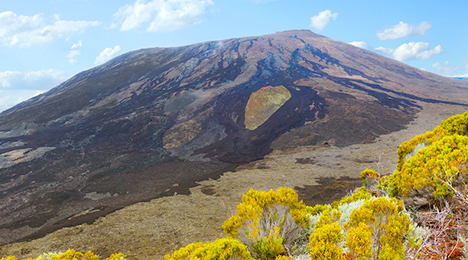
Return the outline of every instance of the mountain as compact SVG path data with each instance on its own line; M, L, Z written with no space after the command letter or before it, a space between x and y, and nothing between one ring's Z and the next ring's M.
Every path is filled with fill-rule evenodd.
M201 43L182 47L142 49L124 54L102 65L80 73L46 93L35 97L0 114L0 244L35 238L63 227L92 222L99 217L131 204L177 193L186 194L198 181L217 178L224 172L265 157L274 150L281 151L305 146L324 145L340 147L372 142L379 136L403 129L429 104L452 106L468 106L468 82L448 78L425 72L365 50L304 30L297 30L260 36Z

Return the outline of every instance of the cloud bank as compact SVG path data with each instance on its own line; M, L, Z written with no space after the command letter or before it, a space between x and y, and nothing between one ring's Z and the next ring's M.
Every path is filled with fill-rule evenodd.
M10 71L0 72L0 88L13 88L16 90L47 90L57 85L66 79L67 77L66 73L58 70L50 69L51 70L32 71L23 73L16 71Z
M451 65L449 61L447 61L440 63L441 62L437 62L433 64L432 63L432 68L436 71L440 71L444 73L446 75L448 75L468 69L468 63L466 67L461 66L457 66L452 64ZM457 77L462 77L465 75L460 75Z
M329 10L328 9L319 13L318 15L311 17L311 21L310 26L319 30L322 30L330 23L331 19L335 20L338 16L340 14L336 13L333 13Z
M97 56L95 60L94 65L98 65L103 63L109 60L117 55L117 54L120 50L121 49L120 46L116 46L113 48L106 48Z
M399 24L391 26L391 27L381 30L377 33L377 37L381 40L392 40L413 36L420 36L424 35L426 31L430 29L432 25L426 21L421 22L418 26L412 26L408 24L401 21L400 20Z
M10 11L0 13L0 42L9 46L27 47L36 44L51 42L61 38L69 38L74 34L84 32L87 28L100 25L100 22L94 21L70 21L62 20L56 15L51 22L47 23L42 16L42 14L37 14L33 16L28 16L18 15Z
M394 49L389 48L381 47L376 48L376 50L380 51L386 54L392 54L393 58L399 61L419 60L423 60L428 59L435 55L439 54L443 52L443 48L439 45L432 49L430 49L430 44L425 42L408 42L410 43L405 43L399 46L398 48Z
M17 104L18 104L44 92L46 91L24 90L4 90L0 88L0 112L1 112L10 108Z
M123 21L120 27L120 31L125 31L135 29L142 26L146 26L146 31L152 32L163 31L170 31L179 29L199 23L208 15L207 9L209 6L214 4L212 0L155 0L148 2L142 0L138 0L132 4L122 7L113 15Z

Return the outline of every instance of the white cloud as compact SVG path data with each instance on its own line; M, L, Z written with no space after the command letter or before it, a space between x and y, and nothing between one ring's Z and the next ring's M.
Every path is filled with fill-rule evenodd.
M430 49L430 44L425 42L411 42L409 43L405 43L395 49L380 47L376 48L376 50L380 51L386 54L391 54L394 59L401 61L418 60L422 60L427 59L435 55L442 53L443 49L441 45L437 45L434 49Z
M11 90L6 90L0 89L0 112L12 107L17 104L26 100L34 96L35 92L34 90L19 90L15 91Z
M427 59L435 55L439 54L443 52L441 45L437 45L434 49L430 49L430 44L423 42L411 42L403 44L396 49L393 53L394 58L401 61L416 60L414 59L421 60Z
M449 61L442 62L444 63L437 62L432 65L432 68L436 70L437 71L441 71L446 75L452 74L458 71L461 71L465 69L465 67L453 65L449 63Z
M311 17L311 20L310 27L313 27L319 30L323 30L329 23L331 19L335 20L338 16L340 14L336 13L333 13L329 10L325 10L321 12L318 15Z
M80 49L82 46L82 42L80 39L77 43L73 44L71 48L70 47L70 51L67 56L67 57L69 60L67 61L71 64L75 64L78 62L73 58L76 56L81 54Z
M70 64L75 65L78 61L73 58L70 58L68 61Z
M122 7L113 15L123 21L120 27L121 31L131 30L143 26L147 26L146 30L150 32L163 31L168 31L180 29L188 26L200 23L204 17L208 15L207 10L208 6L213 5L213 0L153 0L149 2L141 0L137 0L133 4Z
M462 74L460 75L455 75L451 77L464 78L468 78L468 74Z
M68 77L65 72L52 69L48 70L34 71L23 73L16 71L10 71L0 72L0 87L5 88L17 90L47 90L57 85L63 81Z
M370 50L373 50L373 48L367 43L363 41L352 41L354 42L349 42L349 44L350 44L357 47Z
M16 71L10 71L0 72L0 112L9 108L32 97L40 94L48 90L66 80L67 76L65 72L51 69L51 70L34 71L23 73Z
M413 26L408 24L401 21L400 20L399 24L391 26L391 27L385 29L381 29L378 33L377 31L377 37L381 40L392 40L413 36L420 36L424 35L426 31L430 29L432 25L426 21L421 22L418 26Z
M21 78L22 78L22 74L20 72L14 71L6 71L4 72L0 72L0 86L3 87L11 87L12 82Z
M116 46L113 48L105 48L96 58L94 64L97 65L101 64L116 56L116 55L120 50L121 49L120 46Z
M379 47L378 47L374 50L380 51L385 54L392 54L394 51L394 49L389 48L381 46Z
M7 45L11 46L28 47L35 44L50 42L62 38L70 38L73 34L83 32L87 27L98 26L101 22L93 21L70 21L60 20L59 16L55 15L52 22L48 23L43 19L42 14L37 14L33 16L28 16L18 15L10 11L0 13L0 41Z

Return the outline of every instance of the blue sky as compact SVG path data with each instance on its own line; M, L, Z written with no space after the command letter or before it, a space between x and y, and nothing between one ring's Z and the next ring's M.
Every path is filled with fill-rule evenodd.
M207 41L268 34L280 31L298 29L308 29L331 38L368 49L418 68L446 76L468 76L468 5L465 0L436 1L432 0L397 0L387 1L353 0L123 0L0 0L0 112L35 95L46 91L81 71L89 69L123 53L141 48L178 46Z

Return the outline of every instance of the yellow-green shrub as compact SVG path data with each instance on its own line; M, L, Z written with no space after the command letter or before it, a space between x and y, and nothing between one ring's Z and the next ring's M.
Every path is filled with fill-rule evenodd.
M366 186L372 182L369 180L378 180L380 176L378 172L372 169L364 169L360 174L360 176L362 180L363 185Z
M334 208L336 208L341 205L346 204L360 200L367 200L371 198L373 196L368 192L366 187L360 187L355 190L351 196L347 196L343 197L338 201L333 202L331 205Z
M111 257L106 258L106 260L124 260L126 259L126 255L125 255L122 253L115 253L110 256Z
M172 255L165 255L164 259L166 260L185 259L189 259L189 258L197 248L207 246L200 242L197 243L194 243L190 244L185 247L181 248L173 253Z
M50 253L44 254L36 258L28 258L25 260L98 260L99 256L94 254L90 251L84 254L80 252L78 252L73 249L69 249L64 253ZM109 257L105 259L107 260L125 260L127 256L121 253L115 253L117 254L113 254ZM0 260L16 260L15 256L10 256L6 258L1 258Z
M298 196L296 192L289 188L285 188L281 187L276 191L271 190L267 192L252 189L242 196L242 203L237 206L237 216L232 216L224 223L223 228L225 232L233 237L237 237L239 229L243 225L245 220L250 220L257 222L261 216L264 208L276 204L288 206L291 214L297 225L308 226L308 216L307 218L308 211L312 211L312 207L307 207L302 201L298 201Z
M373 256L372 251L372 239L371 241L372 232L370 228L367 224L361 222L355 227L351 227L348 231L346 237L346 246L349 251L348 255L352 256L354 260L355 259L369 259Z
M446 120L442 121L440 125L436 127L431 131L429 131L421 135L417 135L413 138L408 141L403 142L399 147L397 151L398 155L398 159L397 170L400 170L409 155L414 152L415 148L419 145L423 145L428 146L438 140L442 139L443 137L457 134L460 135L466 135L467 131L468 119L468 112L452 116Z
M370 237L368 232L366 237L362 234L361 240L371 240L373 249L372 254L380 259L391 259L387 256L392 255L393 259L404 259L404 242L406 238L410 234L411 228L411 222L407 213L404 211L403 202L393 198L379 197L374 199L366 200L360 208L353 211L350 216L350 222L344 225L346 229L351 230L351 228L364 228L363 223L371 230ZM366 254L367 249L363 248L362 254ZM351 236L346 238L352 239L354 238ZM389 250L393 251L391 255Z
M213 241L215 242L189 244L189 245L176 251L171 255L165 255L163 259L167 260L227 260L232 257L236 257L236 259L240 259L255 260L247 249L246 245L233 238L224 238Z
M311 208L312 207L307 207L304 209L307 213L307 215L316 215L320 214L324 211L329 208L329 205L317 204L315 206Z
M312 208L305 205L302 201L298 201L298 195L294 190L285 188L280 188L275 191L271 190L267 192L254 190L251 190L242 196L242 203L237 206L237 215L231 217L224 223L223 228L226 233L231 237L239 239L243 243L247 244L254 257L258 257L264 259L274 259L274 256L292 248L294 240L299 237L300 229L309 227L309 221L311 213L319 212L324 206L321 206Z
M347 196L336 202L328 209L324 211L315 225L315 229L310 238L310 242L309 246L312 259L344 259L343 252L345 252L342 241L344 240L347 251L347 256L353 259L404 259L405 242L407 243L412 231L411 221L408 214L404 211L403 202L395 198L379 197L372 197L363 186L356 190L351 196ZM342 220L342 213L339 209L348 204L354 204L360 200L362 203L359 208L354 208L349 216L349 223L343 223L344 234L339 224Z
M52 257L52 260L98 260L99 258L99 256L92 253L93 252L88 251L87 253L83 254L72 249L71 249L60 255Z
M436 141L430 145L418 151L415 155L410 158L401 166L400 170L396 170L391 177L382 181L383 186L387 187L391 196L399 195L406 196L409 191L423 189L432 188L434 196L441 196L448 195L452 192L448 189L447 182L451 183L458 178L465 178L467 170L466 166L468 159L468 136L453 135L446 136L441 139Z
M310 238L309 246L311 259L322 260L336 259L337 260L343 260L346 258L343 254L343 248L338 245L338 243L342 242L344 236L341 232L342 228L337 222L330 224L325 224L315 229Z
M284 252L283 242L283 238L279 235L280 229L279 227L276 227L272 230L270 230L270 234L266 237L261 237L254 243L252 245L251 251L256 255L260 256L261 259L273 259L278 256Z
M328 209L324 210L318 221L315 224L314 230L315 228L315 230L325 225L330 224L331 224L338 221L340 219L342 212L339 210L335 208L332 208L331 211Z

